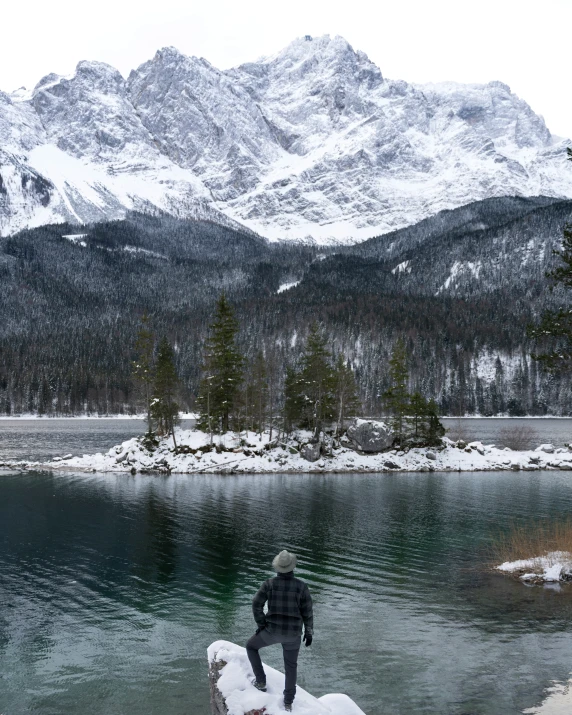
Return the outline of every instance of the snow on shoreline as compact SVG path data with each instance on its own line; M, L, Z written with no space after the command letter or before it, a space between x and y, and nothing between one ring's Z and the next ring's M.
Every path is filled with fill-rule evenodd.
M244 473L344 473L389 472L476 471L536 471L544 469L572 470L572 450L545 445L529 451L514 451L476 442L452 442L445 437L442 448L419 448L403 451L392 450L376 453L367 453L356 451L346 443L329 445L316 461L308 461L302 457L302 447L310 438L310 433L298 432L285 441L269 443L268 433L260 435L251 432L233 433L215 437L211 446L209 435L197 430L178 428L176 432L177 451L175 451L172 438L163 438L153 450L147 449L140 438L131 438L103 453L79 456L67 455L46 462L12 461L0 463L3 467L94 472L161 473L211 473L215 474Z
M548 553L544 556L523 559L511 562L505 562L495 568L506 574L517 575L522 580L526 582L545 582L550 583L564 581L572 581L572 554L565 551L556 551Z
M241 715L252 712L263 712L267 715L281 715L284 711L283 699L284 675L278 671L264 664L267 681L267 692L258 691L251 683L253 676L245 649L230 642L221 640L211 644L207 651L209 666L224 663L215 686L223 696L229 715ZM298 686L293 710L301 715L366 715L348 696L341 694L330 694L317 699Z

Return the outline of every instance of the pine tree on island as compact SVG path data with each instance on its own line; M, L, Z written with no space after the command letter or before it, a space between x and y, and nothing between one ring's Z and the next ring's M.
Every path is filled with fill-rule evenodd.
M155 339L154 335L150 328L150 317L145 313L141 319L141 326L135 344L135 349L137 356L136 360L132 362L133 372L133 376L141 391L145 407L147 419L147 433L150 437L153 431L153 425L151 413L151 402L154 378L154 367L153 363Z
M269 441L272 442L274 425L275 411L281 369L282 365L279 362L275 347L271 348L267 348L264 355L267 386L267 420L269 427Z
M244 360L236 344L236 337L239 327L232 307L223 293L218 301L214 323L210 326L210 336L206 342L203 366L203 377L201 382L197 404L199 414L198 425L200 429L211 433L211 440L213 432L227 432L239 406L240 388L243 381Z
M174 429L179 420L179 406L176 401L177 390L179 382L176 370L173 349L166 338L162 338L158 347L154 373L153 393L151 403L151 416L157 421L157 434L162 435L168 434L172 436L175 449L177 448Z
M330 421L335 417L336 399L336 375L331 363L331 357L326 348L326 340L321 334L317 324L312 324L298 371L291 369L287 372L285 388L285 415L287 424L295 425L312 430L314 440L318 439L320 432L325 421Z
M339 436L343 430L344 424L347 418L355 416L360 413L362 406L359 398L357 385L354 374L349 362L344 361L343 356L339 353L334 369L334 392L336 404L336 415L337 419L336 424L335 435Z
M292 366L286 366L284 382L284 402L283 411L284 431L289 434L299 424L302 419L303 409L303 392L300 373Z
M409 441L412 446L419 445L434 445L439 444L440 440L445 434L445 429L439 419L437 405L434 399L427 400L421 393L417 391L410 396Z
M401 448L415 446L433 446L441 444L441 439L445 433L445 429L439 419L437 404L433 399L427 400L418 390L411 395L408 390L409 382L409 376L407 364L407 351L403 339L397 339L389 362L391 386L384 394L385 404L390 414L390 425L395 435L395 444Z
M246 397L245 401L246 405L246 423L249 428L257 432L261 435L266 425L268 408L269 394L269 383L265 355L260 351L258 351L250 369L247 383L245 391Z
M383 395L386 406L390 413L390 425L395 435L395 441L400 446L404 446L406 435L406 417L410 410L410 397L408 389L409 379L407 365L407 353L404 341L399 338L395 343L389 363L389 371L391 386Z

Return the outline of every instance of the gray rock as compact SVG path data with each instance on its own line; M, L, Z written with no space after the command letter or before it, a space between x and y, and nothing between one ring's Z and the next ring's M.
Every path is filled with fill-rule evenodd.
M431 451L427 451L425 456L427 457L425 458L432 460L436 460L437 458L437 456L435 452Z
M354 424L349 427L347 431L347 435L353 445L358 449L364 452L371 453L381 452L392 446L394 437L393 433L389 427L384 422L374 421L356 420Z
M302 458L310 462L315 462L320 459L321 449L321 443L317 443L313 444L309 443L302 446L300 453Z
M218 688L217 684L222 670L226 664L226 662L222 660L216 660L210 662L209 669L209 683L210 689L211 711L212 715L227 715L228 709L224 697Z
M386 460L384 463L384 467L391 469L398 469L400 465L390 460Z

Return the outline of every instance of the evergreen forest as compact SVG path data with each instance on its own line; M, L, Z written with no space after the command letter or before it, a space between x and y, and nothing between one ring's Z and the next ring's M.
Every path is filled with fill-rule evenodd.
M177 394L171 397L178 409L195 410L207 368L209 329L223 293L236 321L237 348L248 367L263 362L277 366L276 400L282 400L288 375L301 369L303 351L314 325L319 327L333 361L349 367L355 377L364 415L383 415L391 384L391 358L400 339L406 356L409 392L434 401L442 414L523 415L572 414L572 393L567 375L547 370L531 357L539 342L527 329L548 308L565 308L568 295L557 285L552 291L546 274L556 266L564 228L572 219L572 201L509 197L483 201L439 214L416 225L349 247L266 241L257 235L206 222L131 213L125 220L84 226L54 225L27 230L0 241L0 414L36 413L46 415L134 413L144 411L143 383L136 377L146 372L140 358L142 317L154 339L145 346L149 360L170 349L178 378Z

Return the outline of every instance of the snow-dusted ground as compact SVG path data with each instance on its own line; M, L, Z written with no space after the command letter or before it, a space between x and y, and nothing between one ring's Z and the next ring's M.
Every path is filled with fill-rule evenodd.
M267 693L259 692L251 683L253 676L245 649L230 642L220 640L213 643L208 649L208 658L209 664L215 661L223 661L227 664L222 669L217 686L225 699L229 715L243 715L252 711L263 712L267 715L281 715L284 711L283 701L284 675L264 664L267 680ZM300 715L366 715L348 696L341 694L330 694L317 699L298 686L293 710Z
M561 469L572 470L572 452L567 448L554 449L553 445L542 445L535 450L518 452L476 442L455 444L446 438L441 449L416 448L406 452L394 450L372 454L357 452L347 443L327 444L322 455L317 461L311 462L302 457L301 450L310 437L309 433L300 431L285 441L269 443L269 434L260 435L251 432L233 433L214 437L212 446L208 434L192 429L186 430L178 428L176 432L177 452L171 437L162 439L154 450L147 449L139 438L130 439L104 453L78 456L66 455L46 463L28 462L7 462L2 466L30 468L45 468L95 472L251 473L327 473L377 472L482 471Z
M519 575L519 578L524 581L543 582L555 582L572 580L572 554L565 551L550 552L543 556L503 563L496 569L504 573Z

